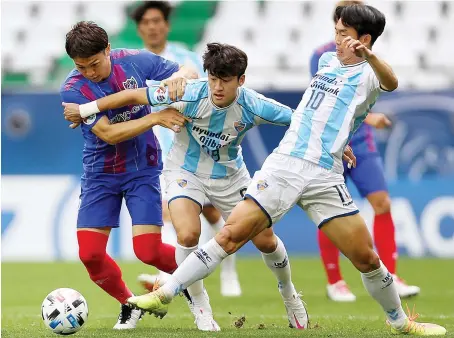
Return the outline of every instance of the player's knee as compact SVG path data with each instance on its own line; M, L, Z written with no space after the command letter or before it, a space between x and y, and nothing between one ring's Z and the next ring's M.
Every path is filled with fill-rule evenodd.
M375 214L379 215L383 214L388 213L391 211L391 202L390 198L388 194L383 194L383 195L371 202Z
M178 243L179 244L185 247L193 247L197 245L198 245L199 240L200 236L200 230L186 229L184 230L180 230L177 235L177 239Z
M219 245L223 248L226 253L231 254L237 251L239 247L241 247L244 243L244 239L243 239L234 232L230 226L226 225L218 232L215 238Z
M80 248L79 246L79 257L82 263L87 266L99 263L103 261L106 254L105 250L98 250L88 249L81 246Z
M134 252L137 258L144 263L148 265L156 266L160 261L160 254L158 249L157 251L157 248L150 249L152 248L148 248L148 250L143 250L143 248L140 248L135 245L134 248Z
M355 256L353 263L357 269L361 272L365 273L373 271L379 268L380 266L380 260L378 256L372 249L373 248L369 248L369 249L358 252Z

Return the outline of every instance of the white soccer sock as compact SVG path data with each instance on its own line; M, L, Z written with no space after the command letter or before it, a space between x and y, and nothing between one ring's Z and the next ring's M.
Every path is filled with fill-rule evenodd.
M204 287L203 284L203 280L198 280L191 285L186 288L188 292L191 297L193 303L199 305L204 299L203 291ZM176 246L175 255L176 263L180 266L187 257L198 248L198 246L190 247L185 247L178 244Z
M179 266L169 279L167 283L163 285L160 289L165 297L169 300L195 282L204 278L213 272L223 259L228 256L221 246L217 243L215 239L211 239L210 241L197 250L191 253Z
M275 251L271 253L262 253L263 260L277 278L279 287L281 294L284 298L290 298L294 293L294 287L291 280L291 270L290 265L285 247L283 243L278 236L275 235L277 242L277 246Z
M177 243L177 239L175 230L173 225L170 221L166 221L161 229L162 242L168 244L175 246Z
M366 273L361 273L363 283L366 289L369 293L383 308L389 321L394 327L399 328L405 324L407 317L402 308L400 299L391 275L380 260L380 267L373 271Z

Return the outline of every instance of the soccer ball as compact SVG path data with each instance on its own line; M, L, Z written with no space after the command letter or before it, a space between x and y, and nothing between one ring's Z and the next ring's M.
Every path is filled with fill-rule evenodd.
M88 315L88 306L86 300L78 291L68 288L59 288L47 295L42 304L42 317L45 325L55 333L62 335L67 335L75 333L80 330L87 319Z

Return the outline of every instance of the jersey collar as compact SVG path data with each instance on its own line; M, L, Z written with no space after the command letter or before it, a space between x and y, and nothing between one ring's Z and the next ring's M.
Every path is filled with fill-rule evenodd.
M363 64L367 62L367 60L365 60L361 61L361 62L349 65L345 65L341 62L339 61L342 67L348 68L349 67L353 67Z

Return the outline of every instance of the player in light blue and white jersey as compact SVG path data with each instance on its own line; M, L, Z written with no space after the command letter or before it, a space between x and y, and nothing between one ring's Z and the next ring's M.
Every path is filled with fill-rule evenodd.
M171 28L170 18L173 8L169 1L144 1L131 12L131 17L137 25L137 32L148 50L160 56L191 68L197 70L199 77L206 77L201 58L198 54L183 48L180 44L168 41L168 35ZM221 266L220 282L222 295L235 297L242 295L235 262L235 255L231 255ZM224 225L224 221L219 211L210 204L203 206L202 214L206 221L202 219L202 235L203 243L212 238L214 232L219 231ZM177 242L175 231L171 221L167 205L167 198L165 190L162 190L163 223L162 236L164 242L175 246ZM162 158L165 159L173 141L174 133L166 127L154 126L153 131L158 139L162 152ZM153 287L155 281L164 282L169 275L161 271L158 276L145 274L139 276L139 281L147 288ZM164 107L152 107L152 111L159 111ZM161 186L165 187L163 180L163 175L161 175Z
M166 104L179 111L190 120L182 130L177 133L165 163L163 172L165 177L170 212L178 239L178 245L186 254L182 257L175 256L178 263L183 263L187 256L197 249L200 232L200 213L205 201L209 200L222 214L226 220L232 210L242 199L251 179L242 157L240 144L248 130L262 123L268 123L289 126L293 110L290 108L242 86L245 80L245 72L247 65L247 57L245 53L233 46L213 43L208 45L204 58L204 68L208 70L209 75L208 79L188 81L184 95L180 101L172 103L168 97L167 92L158 86L146 89L138 89L106 97L96 101L97 108L101 111L133 102L153 105ZM307 312L291 280L290 266L285 248L281 241L269 227L251 240L261 252L265 262L278 279L278 286L286 308L291 328L305 329L308 323ZM211 308L201 280L186 288L193 299L193 304L205 313L214 330L218 327L211 315ZM209 262L210 258L202 254L201 259ZM167 309L161 309L158 313L162 313Z
M292 117L291 125L277 149L268 157L260 171L256 173L245 194L245 199L234 208L224 227L214 238L186 258L165 284L152 293L128 299L129 303L149 311L164 309L180 289L189 285L213 272L223 259L240 248L250 239L279 220L296 204L303 208L311 218L361 273L362 280L367 291L382 307L386 315L388 324L394 333L418 335L445 335L446 329L438 325L415 322L404 313L392 276L374 251L371 237L365 224L347 190L343 177L342 153L353 133L361 123L379 95L381 89L393 91L397 86L397 79L390 67L373 53L371 49L374 42L384 32L385 18L381 12L370 6L353 5L336 9L336 54L324 54L321 59L321 67Z

